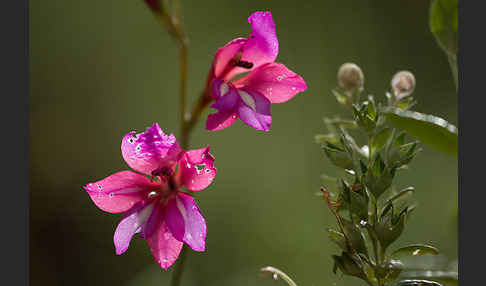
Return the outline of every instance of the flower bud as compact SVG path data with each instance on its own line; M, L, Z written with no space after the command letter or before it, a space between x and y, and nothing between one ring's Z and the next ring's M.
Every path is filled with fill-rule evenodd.
M398 100L402 99L407 96L411 94L414 90L416 83L414 75L411 72L407 71L400 71L393 76L391 83L392 88L394 93Z
M345 63L338 69L338 80L339 86L345 89L345 90L360 89L364 86L364 76L362 71L359 66L353 63Z

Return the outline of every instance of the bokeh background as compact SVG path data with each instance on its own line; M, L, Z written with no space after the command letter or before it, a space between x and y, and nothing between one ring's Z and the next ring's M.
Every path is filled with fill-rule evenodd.
M193 148L211 145L219 172L213 185L197 196L208 225L207 250L204 254L191 251L182 285L276 285L280 283L260 276L258 269L266 264L279 267L293 277L299 285L332 285L340 277L333 274L331 255L338 253L337 247L327 239L326 227L335 226L335 221L322 200L314 195L319 190L321 173L336 174L337 169L331 165L313 139L314 134L326 132L322 120L323 116L348 115L348 111L338 104L329 91L336 86L336 72L341 63L350 61L358 63L365 73L367 91L383 100L393 74L400 69L412 70L417 79L416 97L419 101L416 110L437 115L457 125L457 98L447 60L428 29L428 1L416 0L265 1L182 1L186 27L190 40L189 97L192 103L200 92L216 49L235 37L245 37L251 32L246 18L255 10L272 10L280 43L279 60L304 77L309 90L287 103L272 105L274 119L270 133L258 132L239 122L226 130L212 133L204 131L204 123L200 122L194 130L191 144ZM168 132L178 133L178 57L175 43L159 25L143 1L85 1L31 0L30 8L30 285L167 285L172 273L160 269L154 261L144 240L136 237L125 254L116 257L112 240L114 230L121 216L104 213L95 206L81 187L87 183L128 168L121 157L120 144L123 135L132 130L141 131L156 121ZM425 146L409 170L399 174L397 187L415 186L418 206L408 223L408 230L392 248L401 244L423 242L437 246L449 260L457 258L457 160ZM362 282L345 276L337 285L356 285Z

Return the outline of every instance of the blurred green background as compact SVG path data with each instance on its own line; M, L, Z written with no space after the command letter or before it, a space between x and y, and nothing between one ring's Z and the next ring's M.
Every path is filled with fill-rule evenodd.
M415 0L387 1L383 0L287 1L183 1L183 12L190 41L189 97L192 103L201 90L216 49L235 37L245 37L251 32L246 18L255 10L272 10L280 43L278 60L304 77L309 90L287 103L272 105L273 122L270 133L258 132L239 122L224 131L211 133L204 130L204 123L200 122L194 130L191 145L194 149L210 144L219 172L213 185L198 195L199 204L208 224L207 250L204 254L191 251L182 285L284 285L260 276L258 268L270 264L285 271L300 285L332 285L340 277L333 274L330 255L338 253L337 247L327 238L326 227L335 226L335 221L322 200L314 195L319 190L321 173L336 174L337 169L332 166L313 139L314 134L326 132L321 117L348 114L335 100L329 91L336 86L336 71L343 62L357 62L365 73L367 91L383 100L393 74L400 69L410 69L417 77L416 97L419 103L414 110L435 114L457 125L457 98L447 60L428 29L429 1ZM132 1L49 1L31 0L30 8L30 285L167 285L172 273L160 269L151 256L146 242L136 236L126 254L115 256L112 235L121 215L113 215L100 211L81 188L84 184L128 168L121 157L120 144L123 135L132 130L142 131L156 120L165 131L178 135L178 61L176 45L156 21L142 0ZM448 259L457 258L457 160L425 146L409 170L401 173L397 180L398 188L414 184L419 205L408 223L408 230L392 248L400 244L423 242L437 246ZM337 285L362 285L361 281L345 276Z

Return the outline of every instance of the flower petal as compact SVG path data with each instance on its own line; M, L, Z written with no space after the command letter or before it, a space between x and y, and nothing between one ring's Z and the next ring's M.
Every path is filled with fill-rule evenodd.
M179 192L172 202L167 205L166 214L166 221L168 226L175 238L186 243L195 251L205 251L205 240L207 232L206 223L201 213L199 208L194 200L194 198L187 194Z
M247 42L243 48L241 60L253 63L253 68L256 68L262 64L269 62L273 62L276 58L278 54L279 46L275 30L275 26L271 12L255 12L248 18L248 22L252 25L252 32L249 37Z
M303 78L289 69L281 63L267 63L254 70L247 75L234 82L234 85L238 88L243 88L261 93L270 100L271 103L280 103L288 101L298 93L306 90L307 88L306 84Z
M133 207L135 203L139 202L147 198L149 193L160 188L160 183L152 182L142 175L131 171L120 171L102 180L87 184L84 188L88 193L95 204L104 211L112 213L117 213L124 212Z
M128 249L130 241L134 234L140 232L150 216L153 210L155 203L153 202L146 204L140 203L136 205L126 213L124 217L120 222L117 227L113 238L117 256L123 253Z
M236 113L233 111L224 111L222 112L218 112L213 114L209 114L206 123L206 130L213 131L221 130L226 128L230 126L236 121L238 117Z
M123 157L130 167L139 172L150 175L152 171L162 167L173 165L176 161L181 150L173 134L167 135L163 132L157 123L156 123L144 132L135 135L134 131L130 132L123 137L121 148Z
M192 150L185 151L179 162L180 175L180 179L183 185L188 189L192 191L199 191L204 189L209 186L212 182L218 171L214 167L214 158L209 152L210 148L209 146L204 148Z
M159 221L158 226L155 231L150 237L146 237L147 243L148 243L154 258L160 266L166 270L176 261L184 243L175 239L168 227L162 215L158 215Z
M238 114L240 118L244 123L253 128L259 130L269 131L272 120L270 113L270 102L267 98L260 94L255 92L250 92L247 90L238 90L241 99L240 103L238 107Z
M228 73L233 67L229 66L230 61L235 57L238 52L240 52L243 47L248 40L244 38L236 38L228 43L223 47L218 49L215 55L213 60L212 71L214 77L219 78L226 80L228 77Z
M212 84L213 90L214 95L215 93L216 102L209 107L217 109L220 111L228 111L234 109L238 100L238 94L236 88L232 85L226 83L219 79L215 79Z
M274 61L278 54L279 45L275 30L275 26L271 12L255 12L247 19L252 27L252 32L248 38L238 38L233 40L218 50L214 58L212 67L213 75L226 81L241 73L250 71L265 63ZM231 60L240 60L251 64L251 67L243 67L230 64Z

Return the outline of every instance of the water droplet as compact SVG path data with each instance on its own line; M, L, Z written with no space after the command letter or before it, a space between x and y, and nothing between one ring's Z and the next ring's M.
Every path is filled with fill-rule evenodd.
M284 75L280 75L282 76L278 76L277 79L279 81L280 81L286 78L286 76Z
M413 251L412 254L414 256L418 255L420 252L420 251L421 250L417 249Z
M278 274L277 273L273 273L273 276L272 276L274 280L278 280Z
M168 259L167 258L163 258L163 262L166 263L168 262Z
M191 165L188 161L186 164L187 168L191 168Z
M205 171L206 173L210 173L212 171L210 169L206 169Z
M157 192L153 191L148 194L148 198L149 198L153 197L157 195Z
M165 233L164 236L165 240L169 240L170 238L170 234L169 233Z
M115 194L114 193L110 193L109 196L110 198L114 197Z
M364 227L367 225L367 222L363 220L361 220L360 223L361 226Z
M102 186L98 184L97 186L99 190L102 190Z
M131 138L127 141L129 141L129 143L133 144L134 143L134 139L132 138Z
M205 158L205 154L202 154L201 157L201 159L204 159Z
M296 87L292 87L292 91L295 91L296 89Z
M192 236L189 232L186 236L187 239L192 239Z

